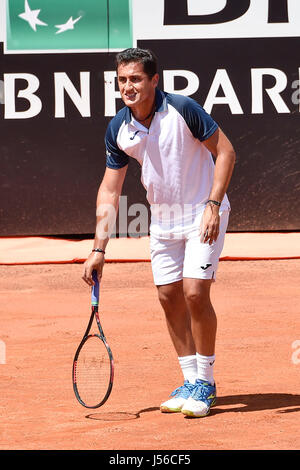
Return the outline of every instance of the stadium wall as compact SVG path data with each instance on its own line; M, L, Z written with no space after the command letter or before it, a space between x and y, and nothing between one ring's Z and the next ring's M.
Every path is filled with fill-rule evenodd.
M298 0L212 0L206 7L203 2L180 0L51 0L0 0L0 107L1 111L0 168L0 236L43 235L78 235L93 234L95 227L95 203L97 190L105 169L104 133L109 121L122 105L117 88L114 66L115 54L120 50L135 46L152 49L159 58L160 87L167 91L182 93L195 99L209 112L232 141L237 153L237 162L228 193L232 207L229 231L292 231L300 229L299 191L300 94L299 90L300 64L297 52L300 45L300 5ZM128 235L130 225L143 236L148 231L149 209L140 179L140 167L131 160L124 187L122 202L122 216L117 219L115 234Z

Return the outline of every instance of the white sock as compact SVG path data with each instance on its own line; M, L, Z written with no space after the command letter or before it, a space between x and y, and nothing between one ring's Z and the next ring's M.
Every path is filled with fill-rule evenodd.
M188 380L190 383L194 384L197 377L197 362L196 355L190 355L186 356L178 357L179 362L181 367L184 378L184 380Z
M208 382L212 385L214 385L213 369L215 360L215 355L209 356L205 356L201 355L198 353L196 353L197 369L197 378L204 380Z

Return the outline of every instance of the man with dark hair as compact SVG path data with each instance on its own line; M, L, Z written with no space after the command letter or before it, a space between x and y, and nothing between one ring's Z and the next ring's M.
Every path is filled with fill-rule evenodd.
M157 61L156 57L151 50L145 50L137 48L131 48L121 52L117 54L116 59L116 67L117 71L120 64L127 64L131 62L138 62L143 64L144 71L148 76L150 80L157 72Z
M83 278L88 285L93 285L91 273L96 268L100 280L103 271L105 249L109 236L109 227L113 226L118 208L119 199L130 158L135 158L141 165L143 182L151 209L150 242L152 271L160 302L164 310L168 329L181 367L184 383L173 391L169 400L161 404L161 412L181 412L186 415L196 417L206 416L216 401L216 387L213 372L217 323L216 315L210 299L210 289L215 277L227 227L230 207L226 193L231 177L235 161L235 152L229 140L215 122L195 100L184 96L163 92L157 88L159 77L157 71L156 59L151 51L136 48L123 51L117 55L117 79L124 106L109 123L105 139L107 152L105 173L98 192L97 203L97 219L94 249L85 263ZM212 154L216 160L214 165Z

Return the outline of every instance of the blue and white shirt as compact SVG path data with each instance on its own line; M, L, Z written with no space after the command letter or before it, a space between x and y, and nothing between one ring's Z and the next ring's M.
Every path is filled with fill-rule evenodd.
M155 113L149 129L134 119L129 107L122 108L110 122L108 126L105 138L107 157L106 164L108 168L119 169L128 164L130 156L135 159L141 164L141 180L147 192L147 198L151 207L152 219L159 219L161 205L167 206L188 207L194 214L201 210L209 198L214 176L214 162L211 154L202 142L211 137L218 128L216 123L194 99L180 95L167 93L156 89L155 99L156 103ZM226 194L221 204L221 210L231 208Z

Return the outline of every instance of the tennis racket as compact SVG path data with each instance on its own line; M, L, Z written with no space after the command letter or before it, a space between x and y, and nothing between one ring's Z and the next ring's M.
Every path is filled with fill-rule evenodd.
M111 350L107 342L101 325L98 311L99 299L99 283L97 277L97 271L93 270L92 277L95 284L92 289L91 310L91 316L83 338L76 351L73 363L73 387L75 395L80 404L87 408L97 408L104 404L110 395L113 386L114 368L113 358ZM90 334L94 317L98 326L99 334Z

